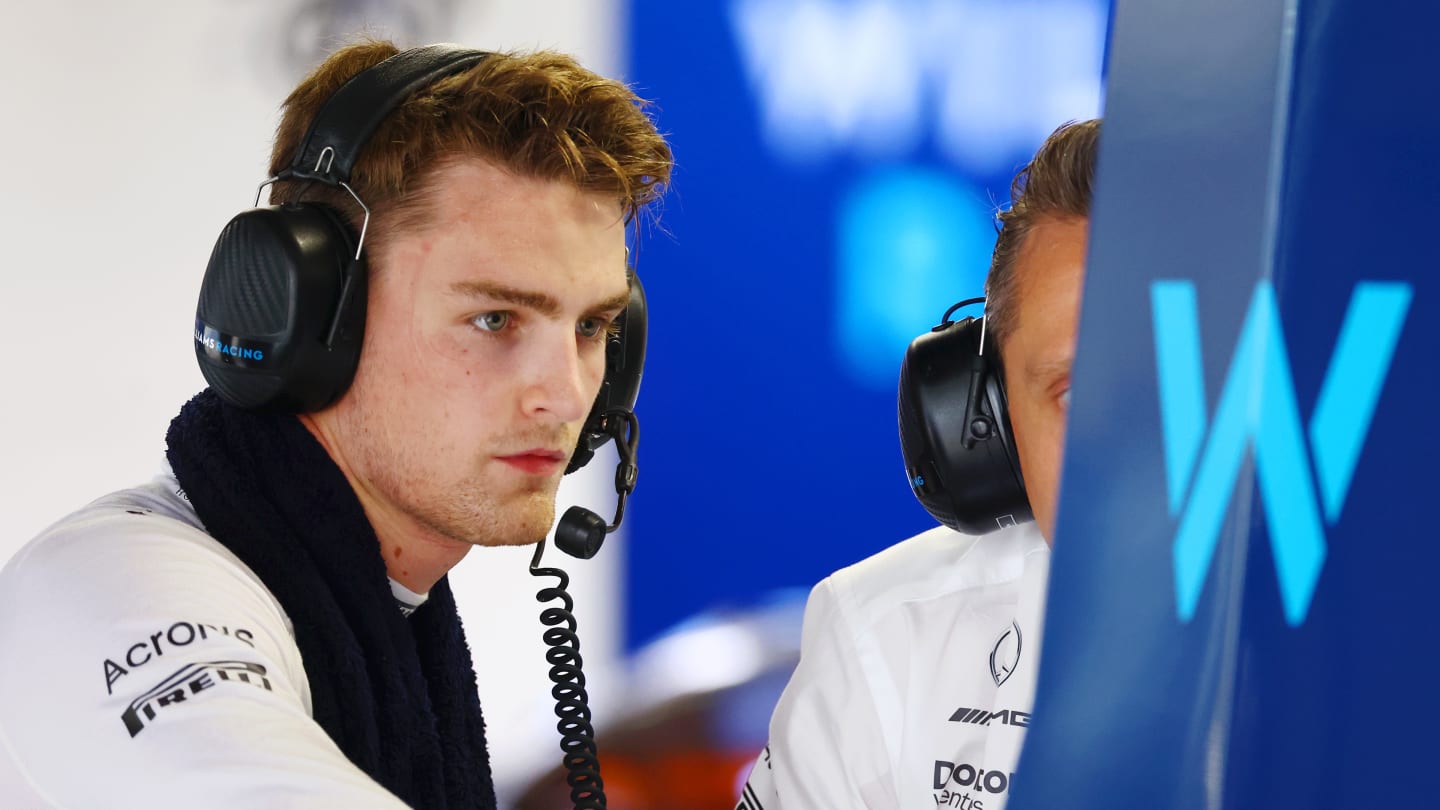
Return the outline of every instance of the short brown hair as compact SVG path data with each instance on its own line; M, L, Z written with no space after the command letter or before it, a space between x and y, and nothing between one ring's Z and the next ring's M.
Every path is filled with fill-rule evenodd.
M1062 125L1047 138L1031 161L1016 174L1011 186L1011 205L997 215L998 235L986 284L986 302L987 333L1000 345L1014 327L1014 298L1016 291L1014 264L1027 235L1036 224L1046 219L1083 219L1089 217L1100 127L1099 118Z
M564 54L544 51L531 53L499 52L417 91L386 117L361 150L349 183L373 214L366 242L372 247L394 231L421 224L427 212L425 192L432 174L453 159L484 157L521 176L568 181L580 190L614 197L628 222L660 197L674 163L669 147L644 109L649 105L620 82L600 77ZM344 47L327 58L287 97L269 162L272 177L290 167L301 140L325 102L350 78L400 51L393 43L373 40ZM358 231L364 214L346 191L323 184L283 180L272 185L271 204L313 201L328 204L341 212Z

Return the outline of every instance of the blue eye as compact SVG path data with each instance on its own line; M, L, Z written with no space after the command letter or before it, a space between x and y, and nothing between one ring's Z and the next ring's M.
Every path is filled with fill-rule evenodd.
M586 338L597 337L605 328L605 320L598 318L588 318L578 322L576 329L577 333Z
M1071 392L1069 388L1067 388L1059 395L1059 401L1062 407L1068 408L1071 397Z
M510 312L488 312L479 314L472 319L472 323L482 331L499 332L507 326L510 320Z

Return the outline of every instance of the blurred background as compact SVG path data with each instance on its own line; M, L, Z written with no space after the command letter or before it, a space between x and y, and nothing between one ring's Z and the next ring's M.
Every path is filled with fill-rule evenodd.
M643 229L635 258L650 298L650 348L641 400L641 476L622 531L594 561L561 563L571 572L610 800L623 808L728 808L763 741L770 711L795 661L805 592L827 574L933 525L905 484L895 425L895 382L905 346L956 300L981 294L998 206L1014 173L1055 125L1099 113L1109 4L1103 0L629 0L157 0L123 4L81 0L5 2L3 154L9 155L0 221L7 272L0 276L0 343L9 362L0 413L0 487L8 523L0 538L0 563L53 520L106 492L145 480L160 468L166 424L201 384L189 340L197 289L213 242L226 220L252 203L284 94L331 49L360 32L408 45L445 40L488 49L556 48L637 88L670 138L679 164L656 225ZM559 757L538 620L527 550L481 550L451 574L476 658L503 807L558 808L551 769ZM560 502L609 509L611 460L602 458L565 482Z

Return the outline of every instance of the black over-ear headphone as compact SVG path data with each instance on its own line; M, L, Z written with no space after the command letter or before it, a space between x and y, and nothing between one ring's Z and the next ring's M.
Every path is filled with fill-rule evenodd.
M385 118L414 92L486 58L490 53L447 45L432 45L400 52L352 77L326 102L302 140L291 167L262 183L258 192L279 180L316 182L347 191L365 214L358 236L338 210L313 202L251 208L232 219L217 240L202 283L194 330L194 350L206 382L227 402L246 409L298 413L320 410L340 397L354 378L363 339L367 300L367 276L364 241L371 213L348 182L365 143ZM582 468L606 440L615 438L622 458L615 481L620 498L613 526L592 513L565 518L557 532L557 544L582 557L595 554L607 530L618 527L626 495L634 488L638 423L633 412L643 370L646 336L646 303L643 288L632 270L629 303L607 345L605 378L566 471Z
M899 431L907 475L916 498L940 523L967 534L981 534L1033 519L1012 434L1002 368L995 351L985 352L985 318L967 317L955 323L950 320L953 313L964 306L985 302L977 297L956 304L946 311L940 324L911 342L901 367L898 402Z

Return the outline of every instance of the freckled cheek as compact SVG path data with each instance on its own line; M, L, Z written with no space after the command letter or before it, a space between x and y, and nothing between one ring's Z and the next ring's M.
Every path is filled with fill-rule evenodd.
M452 344L447 346L437 346L436 350L422 366L425 385L436 397L454 402L473 403L496 392L499 387L498 382L510 376L504 367L502 359L493 356L482 348L459 348Z
M417 343L417 355L416 360L439 372L463 375L465 371L475 368L482 360L476 351L462 345L456 340L443 337L434 337Z
M403 332L390 332L386 340L367 346L361 369L367 366L368 385L386 399L406 403L409 410L433 414L447 408L450 400L467 394L467 386L474 386L483 375L477 373L481 362L454 339L441 334L427 334L419 329L409 329Z

